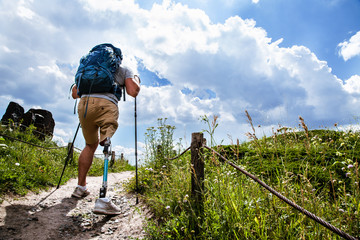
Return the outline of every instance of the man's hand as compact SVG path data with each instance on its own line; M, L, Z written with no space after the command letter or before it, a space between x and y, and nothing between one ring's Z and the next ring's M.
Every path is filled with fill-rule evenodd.
M75 84L72 89L72 97L73 99L80 98L80 97L77 93L77 87Z
M135 74L135 77L133 78L129 78L125 79L125 83L126 89L127 94L135 98L138 94L140 90L140 79Z

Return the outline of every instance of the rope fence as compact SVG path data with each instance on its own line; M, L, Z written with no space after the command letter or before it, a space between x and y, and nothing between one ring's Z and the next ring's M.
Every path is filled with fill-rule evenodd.
M48 150L52 150L57 149L66 148L69 146L55 147L44 147L40 145L31 143L20 139L16 138L3 134L0 133L0 136L16 141L17 141L30 145L41 148Z
M227 159L219 153L213 149L209 147L204 144L205 141L201 143L196 143L196 138L201 139L202 142L202 137L196 136L195 137L193 132L192 147L194 144L195 148L189 147L183 152L177 156L167 160L172 160L176 159L180 157L189 150L196 151L197 161L202 162L200 154L200 148L204 148L213 152L219 157L226 163L242 173L248 177L252 179L281 200L287 204L294 208L308 217L319 223L328 229L345 239L350 240L360 240L346 233L312 213L293 202L272 188L252 174L246 171L233 163ZM198 167L193 166L193 172L191 170L192 178L199 179L201 179L197 181L198 187L202 187L201 178L203 178L203 173L204 172L200 173L200 178L199 177L197 171L199 171ZM199 195L204 191L196 191ZM194 155L192 151L192 165L193 163L193 157ZM201 133L195 133L196 135ZM192 186L193 189L193 183Z
M17 138L13 137L0 133L0 136L10 139L14 141L18 141L35 147L41 148L47 150L53 150L65 148L69 148L71 143L68 144L68 146L52 147L46 147L36 144L25 141ZM114 158L124 158L124 155L122 154L120 155L114 155ZM73 146L72 148L80 152L83 150L79 148ZM103 156L103 154L94 154L94 156ZM70 149L70 153L72 156L72 152Z

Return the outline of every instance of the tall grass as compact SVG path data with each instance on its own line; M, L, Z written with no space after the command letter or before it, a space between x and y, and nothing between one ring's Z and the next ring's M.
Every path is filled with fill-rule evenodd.
M286 204L254 182L231 167L222 163L210 152L204 151L205 166L204 213L202 218L196 215L195 206L190 197L190 152L175 160L162 159L166 167L154 169L151 164L140 167L139 173L142 195L154 212L154 219L148 222L147 231L150 239L315 239L341 239L337 235ZM359 133L353 131L311 130L307 129L304 119L300 119L303 131L281 127L273 132L273 136L260 138L254 137L245 143L219 147L215 149L244 169L260 178L287 198L351 235L360 237L360 220L359 159L360 147L358 143ZM201 229L197 235L195 229ZM256 136L253 131L249 136Z

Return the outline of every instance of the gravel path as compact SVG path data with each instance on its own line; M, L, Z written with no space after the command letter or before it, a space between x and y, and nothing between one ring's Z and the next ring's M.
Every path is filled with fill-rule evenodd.
M6 197L4 202L0 206L0 240L22 239L26 240L69 239L142 239L144 236L143 226L146 218L150 217L150 213L142 203L136 204L136 196L125 193L122 186L123 182L128 180L133 176L134 172L123 172L121 173L112 173L108 175L108 188L107 197L111 199L115 204L121 208L122 214L116 216L94 215L92 211L102 183L102 177L87 177L87 186L91 193L87 198L79 199L71 198L71 195L77 183L76 179L69 180L67 184L62 186L57 191L55 188L36 194L32 193L20 198Z

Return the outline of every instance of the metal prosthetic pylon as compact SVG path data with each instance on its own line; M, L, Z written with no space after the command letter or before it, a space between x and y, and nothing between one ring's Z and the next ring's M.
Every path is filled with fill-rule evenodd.
M103 179L102 186L100 190L100 198L105 198L107 189L107 185L108 169L109 158L111 150L111 142L109 137L107 137L104 144L104 151L103 149L104 157L104 164L103 175Z

